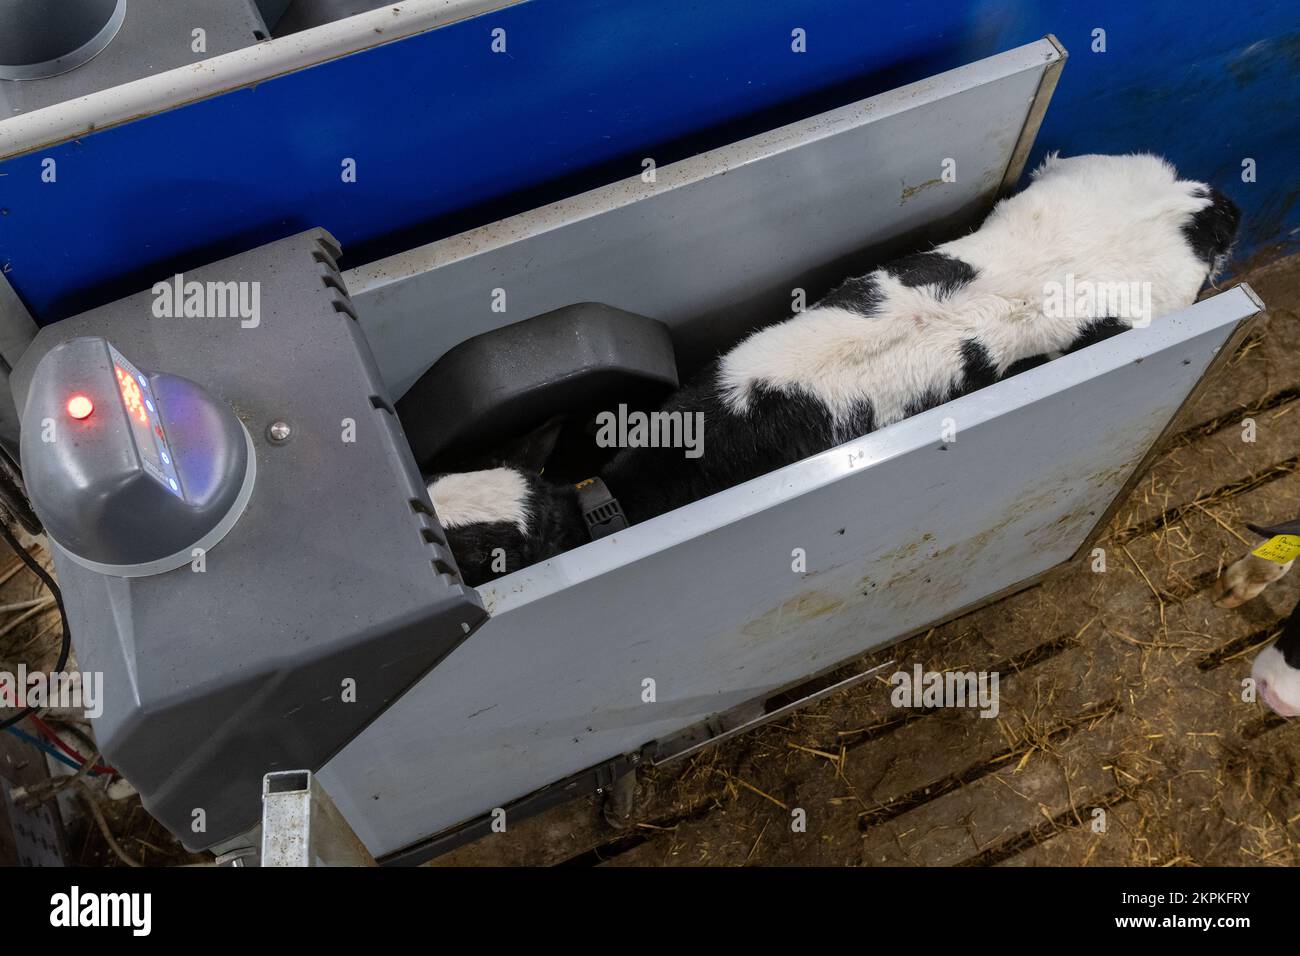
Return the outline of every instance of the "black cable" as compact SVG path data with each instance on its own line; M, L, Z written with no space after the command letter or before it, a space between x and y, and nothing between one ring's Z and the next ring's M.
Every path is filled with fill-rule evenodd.
M70 632L61 592L55 581L27 550L23 548L9 529L4 520L0 517L0 534L18 556L44 584L51 593L56 603L60 618L62 630L62 642L58 660L53 670L58 673L63 670L69 657L71 647ZM21 721L39 709L34 707L26 707L18 713L0 722L1 731Z

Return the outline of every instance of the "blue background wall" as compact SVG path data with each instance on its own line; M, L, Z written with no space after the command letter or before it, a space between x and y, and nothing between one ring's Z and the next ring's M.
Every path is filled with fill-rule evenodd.
M1215 181L1240 203L1246 215L1240 257L1273 255L1295 243L1300 227L1300 4L1278 0L1165 3L975 0L533 0L525 4L0 163L0 266L39 321L49 322L146 287L158 278L314 226L326 226L343 242L350 266L637 172L648 154L661 163L1055 33L1071 54L1038 141L1037 153L1151 150L1168 155L1186 176ZM58 159L58 184L40 183L40 160ZM808 52L792 54L789 35L795 26L807 30ZM341 158L357 159L358 183L340 182ZM490 32L507 29L508 54L490 52ZM1247 156L1257 161L1258 182L1241 182L1241 162ZM1106 30L1106 53L1090 52L1096 27Z

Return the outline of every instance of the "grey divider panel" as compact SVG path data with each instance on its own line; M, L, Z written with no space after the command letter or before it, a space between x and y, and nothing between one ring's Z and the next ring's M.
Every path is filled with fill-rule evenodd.
M1145 328L1128 332L791 466L479 588L492 617L487 624L329 763L321 779L371 852L384 855L572 773L629 751L946 617L1069 559L1084 541L1238 323L1261 308L1249 291L1240 286ZM808 573L791 573L792 548L806 549ZM958 438L946 446L939 440L945 418L954 419ZM657 703L642 703L642 680L656 680Z
M53 346L81 335L103 335L142 370L171 372L196 382L234 409L252 439L257 464L252 496L237 523L206 553L202 573L188 566L143 578L105 576L74 563L56 546L54 556L80 669L104 674L104 712L94 723L106 756L140 791L147 808L191 848L206 847L236 835L259 821L262 775L277 769L316 769L486 619L478 593L461 584L412 457L355 320L334 263L339 249L327 233L311 230L185 274L186 282L246 283L261 305L257 322L246 327L239 317L154 317L155 295L141 293L44 328L12 372L16 400L25 407L34 368ZM96 399L96 415L124 414L117 395ZM267 440L268 425L287 421L293 432L282 444ZM193 811L206 811L206 830L192 830ZM355 680L355 701L344 700L344 681Z
M661 320L671 327L683 366L754 327L789 315L792 287L801 286L812 296L898 247L974 224L991 205L1005 180L1015 180L1031 142L1065 55L1053 41L1045 39L911 85L658 169L654 184L638 176L350 271L345 278L385 381L398 397L447 350L470 336L575 302L596 301ZM494 288L507 291L507 312L492 312ZM944 160L955 160L955 182L943 182Z

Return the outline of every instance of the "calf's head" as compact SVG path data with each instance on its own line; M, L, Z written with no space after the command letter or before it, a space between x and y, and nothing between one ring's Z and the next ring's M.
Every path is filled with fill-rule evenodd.
M1256 658L1252 667L1252 673L1260 699L1279 715L1286 717L1300 716L1300 607L1292 616L1279 640L1263 650Z
M1190 304L1207 278L1212 278L1225 263L1240 222L1240 212L1230 199L1206 183L1180 178L1173 164L1151 154L1058 156L1051 153L1034 173L1034 186L1004 203L1028 249L1051 249L1066 268L1089 278L1121 278L1153 284L1158 314ZM1025 208L1011 209L1018 200Z

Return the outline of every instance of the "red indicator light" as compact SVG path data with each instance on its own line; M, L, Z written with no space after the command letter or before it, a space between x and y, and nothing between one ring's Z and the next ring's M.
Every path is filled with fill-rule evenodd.
M68 414L74 419L81 420L90 416L93 410L93 404L88 396L78 394L71 397L66 405Z

